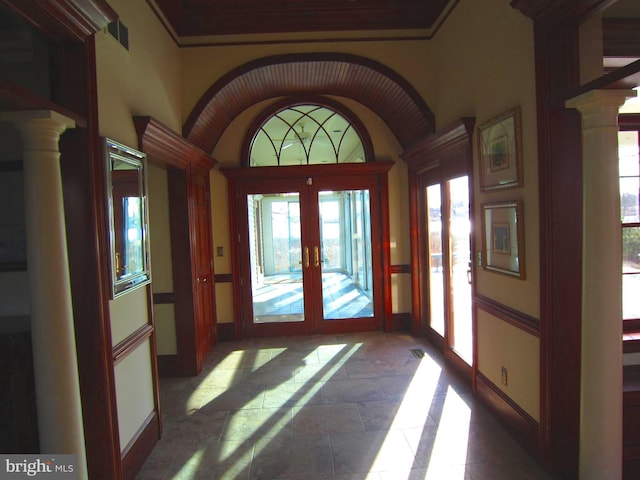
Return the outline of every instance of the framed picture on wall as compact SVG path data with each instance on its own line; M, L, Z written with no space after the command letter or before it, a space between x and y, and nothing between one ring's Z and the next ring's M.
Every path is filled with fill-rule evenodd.
M480 156L480 185L482 191L487 191L519 187L523 186L521 132L521 119L520 108L516 107L480 125L477 132L479 158Z
M484 260L483 264L485 269L513 276L521 279L525 279L524 250L524 232L522 208L522 201L509 201L486 204L482 204L483 252Z

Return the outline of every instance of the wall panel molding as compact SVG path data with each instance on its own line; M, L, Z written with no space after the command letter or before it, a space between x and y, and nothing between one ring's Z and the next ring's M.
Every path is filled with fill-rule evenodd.
M153 294L153 305L164 304L171 304L175 303L175 297L174 292L158 292Z
M540 323L538 319L510 307L502 304L488 297L478 294L475 297L475 303L476 307L534 336L540 337Z
M142 326L123 340L113 347L113 360L114 366L116 365L134 351L139 346L147 340L153 335L154 329L152 325L147 324Z
M391 274L411 274L412 272L412 265L410 264L402 264L400 265L391 265Z

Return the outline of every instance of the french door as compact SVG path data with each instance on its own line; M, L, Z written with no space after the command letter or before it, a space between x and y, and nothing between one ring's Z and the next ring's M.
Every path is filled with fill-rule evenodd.
M383 280L382 215L380 192L380 179L378 175L323 176L305 177L246 179L233 185L238 244L237 258L241 279L238 296L244 334L248 336L287 335L322 333L333 333L382 329L385 316Z
M472 365L473 358L472 297L472 261L469 189L469 180L467 175L446 179L440 178L436 175L426 175L423 184L424 214L423 271L427 274L423 294L428 299L426 312L430 330L442 338L446 355L453 355L468 365Z

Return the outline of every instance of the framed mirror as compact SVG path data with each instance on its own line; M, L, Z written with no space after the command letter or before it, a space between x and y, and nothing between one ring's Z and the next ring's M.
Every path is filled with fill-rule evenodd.
M149 234L147 208L146 162L145 154L107 138L103 138L103 155L106 168L106 186L109 223L109 237L112 295L115 298L134 288L148 284L151 280L149 260Z

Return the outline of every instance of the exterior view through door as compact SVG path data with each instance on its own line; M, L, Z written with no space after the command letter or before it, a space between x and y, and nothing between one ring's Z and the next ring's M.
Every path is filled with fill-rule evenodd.
M425 258L429 258L428 277L429 326L445 340L446 346L470 366L473 360L472 315L471 263L469 200L468 177L463 176L429 185L425 188L426 206L426 237L428 241L425 247Z
M259 323L304 321L304 307L303 268L320 268L322 281L322 310L324 319L341 319L363 317L373 317L374 312L372 283L371 226L368 189L347 191L327 191L319 193L320 244L311 247L302 245L299 194L293 193L262 195L248 194L249 242L253 303L253 323Z

